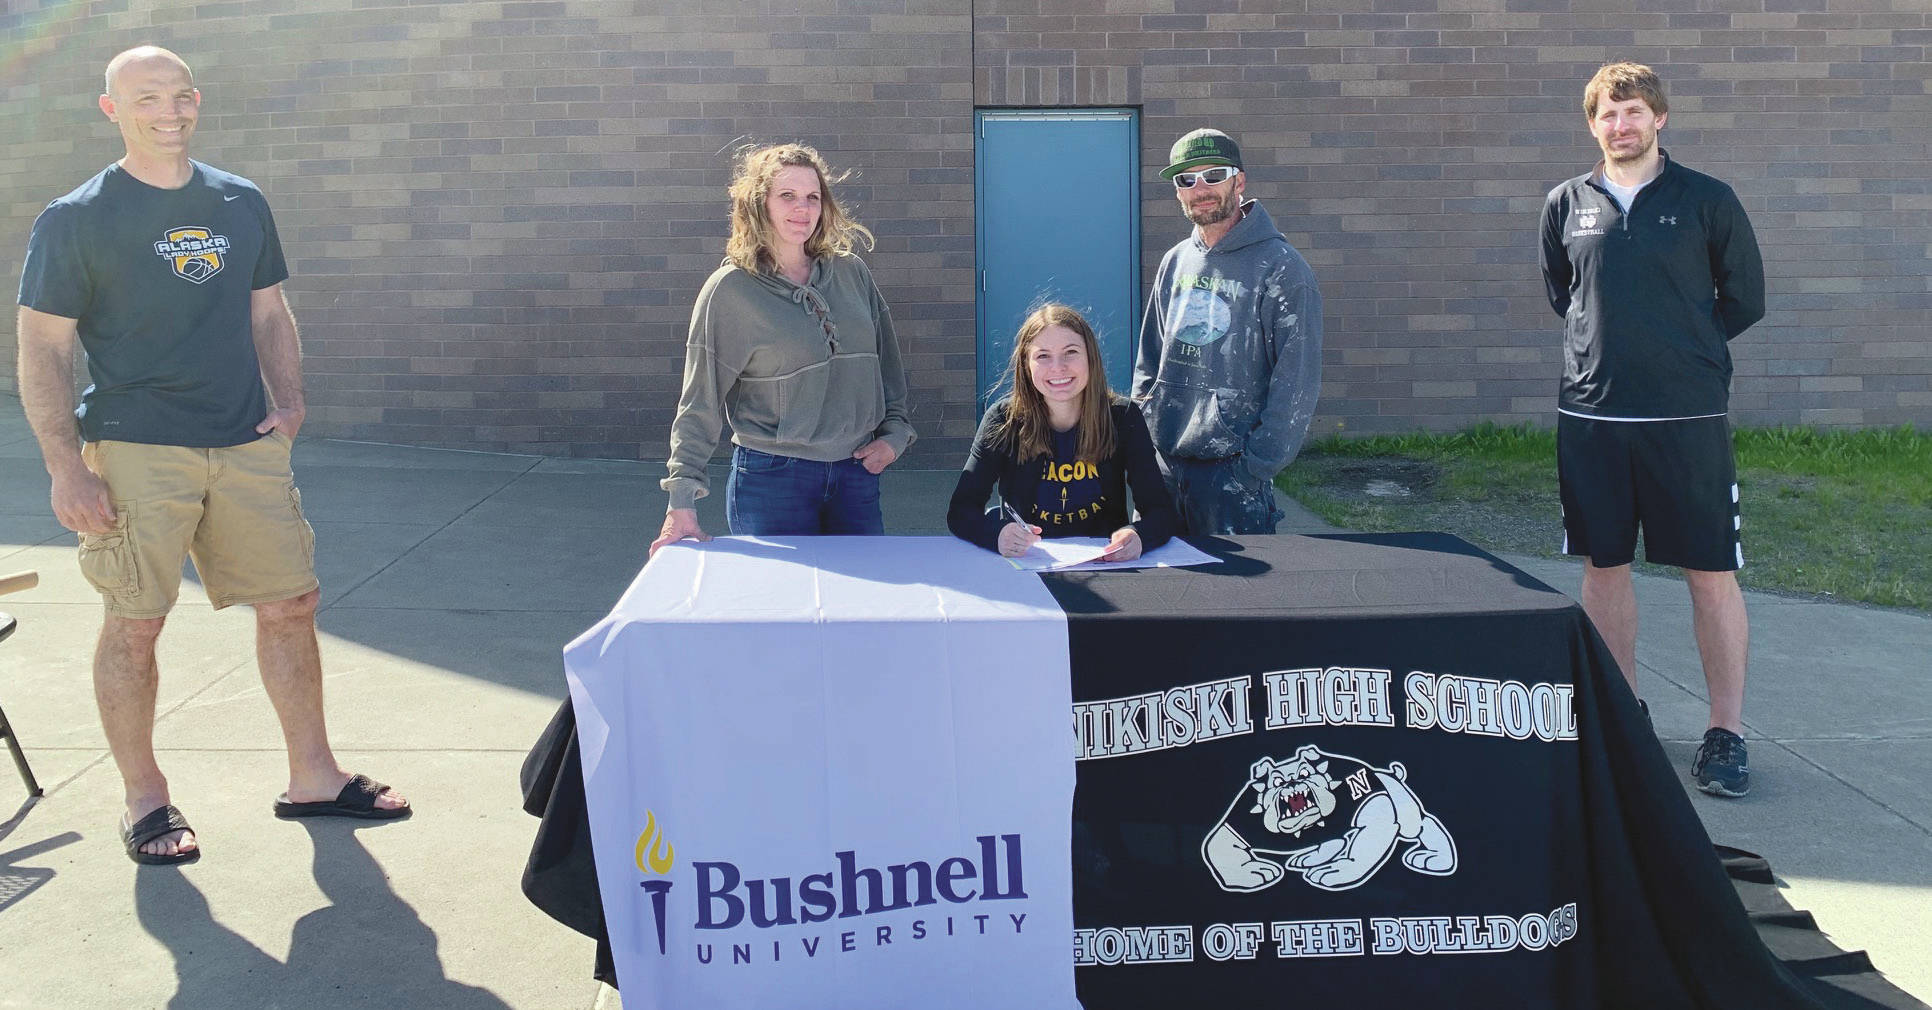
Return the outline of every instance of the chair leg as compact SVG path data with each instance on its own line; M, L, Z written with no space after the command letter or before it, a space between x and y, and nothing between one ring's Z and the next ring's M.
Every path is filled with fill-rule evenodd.
M37 781L18 742L17 737L6 717L4 710L0 708L0 737L4 737L18 771L26 784L30 797L40 797L45 794Z

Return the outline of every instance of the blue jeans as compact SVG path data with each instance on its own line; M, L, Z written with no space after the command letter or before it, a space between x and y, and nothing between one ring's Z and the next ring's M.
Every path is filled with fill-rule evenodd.
M732 535L752 536L831 535L883 535L878 476L867 471L858 459L846 459L827 463L771 454L737 446L734 450L726 495L727 520Z

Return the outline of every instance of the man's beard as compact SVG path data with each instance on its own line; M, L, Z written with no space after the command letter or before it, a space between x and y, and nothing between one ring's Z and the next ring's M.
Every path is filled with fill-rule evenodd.
M1238 206L1234 194L1230 193L1218 199L1210 206L1204 209L1198 209L1191 203L1187 209L1187 216L1192 223L1198 226L1209 226L1221 223L1233 215Z
M1638 134L1639 146L1625 154L1619 154L1607 145L1603 148L1606 161L1616 164L1625 164L1638 162L1647 157L1656 148L1656 133Z

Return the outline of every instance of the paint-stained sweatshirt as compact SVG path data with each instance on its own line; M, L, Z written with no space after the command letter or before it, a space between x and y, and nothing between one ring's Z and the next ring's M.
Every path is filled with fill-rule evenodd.
M710 276L697 296L690 325L682 393L672 428L667 477L661 482L673 508L690 508L707 493L706 467L724 421L730 421L735 444L766 453L823 462L842 461L875 438L884 439L901 456L916 436L908 417L907 388L889 311L865 264L855 255L826 255L816 259L805 286L775 274L747 272L727 262Z
M1215 460L1239 455L1245 468L1256 477L1269 480L1292 460L1302 446L1319 394L1323 307L1315 275L1303 257L1285 240L1259 202L1247 201L1243 219L1210 250L1196 232L1165 255L1156 274L1140 334L1131 396L1147 416L1156 448L1168 459Z

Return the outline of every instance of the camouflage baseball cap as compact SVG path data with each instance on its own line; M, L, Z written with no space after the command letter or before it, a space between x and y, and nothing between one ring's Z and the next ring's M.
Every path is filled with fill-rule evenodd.
M1242 164L1239 146L1229 135L1218 130L1203 128L1189 132L1178 140L1170 150L1169 165L1160 172L1161 179L1169 179L1181 172L1204 166L1223 165L1241 168Z

